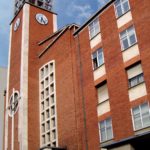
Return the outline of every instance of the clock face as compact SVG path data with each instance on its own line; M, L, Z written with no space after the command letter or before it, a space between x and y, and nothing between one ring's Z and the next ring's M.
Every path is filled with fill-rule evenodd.
M14 31L17 31L18 27L19 29L20 22L20 18L17 18L17 19L14 25Z
M48 24L48 20L46 16L42 14L38 13L40 14L36 14L36 18L37 22L43 25L44 25Z
M14 116L18 109L19 102L20 96L19 98L19 93L16 91L14 91L10 98L8 110L9 110L9 116L12 117Z

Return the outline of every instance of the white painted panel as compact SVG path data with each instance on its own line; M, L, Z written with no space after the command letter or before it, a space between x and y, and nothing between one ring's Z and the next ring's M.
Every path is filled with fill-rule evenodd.
M57 15L55 14L53 14L53 32L56 32L57 30Z
M109 100L106 101L98 105L97 109L97 113L99 117L100 116L110 111L110 105Z
M107 84L106 84L102 86L97 89L98 95L98 103L100 103L104 101L109 99L108 91Z
M20 85L20 90L21 98L19 110L19 135L20 149L23 150L28 150L28 66L29 48L29 22L30 10L30 6L29 4L25 4L23 8L23 17L22 22L23 20L22 27L22 35L21 52L21 72L20 76L21 80Z
M12 33L13 27L12 29L12 25L11 23L10 30L10 35L9 39L10 37L9 41L10 45L9 43L9 53L8 62L8 66L7 81L7 86L6 101L6 105L5 109L7 110L8 106L9 96L9 86L10 72L10 66L11 52L11 48L12 44L11 46L12 38ZM8 115L8 111L5 111L5 130L4 128L5 132L5 134L4 141L5 139L4 144L4 150L7 150L8 148L8 126L9 122Z
M105 65L102 65L102 66L95 70L94 73L94 80L96 80L106 74Z
M139 55L139 49L137 44L128 49L122 52L123 56L123 61L126 62L133 58L134 58L134 57Z
M129 12L124 15L117 20L117 24L118 28L119 28L126 24L130 21L132 20L132 15L130 10Z
M142 73L143 72L141 64L140 64L136 65L136 66L131 68L127 70L128 78L129 79L130 79Z
M98 35L93 38L90 42L91 49L92 48L93 48L98 44L101 42L101 34L99 33Z
M129 97L130 101L132 101L143 96L147 95L147 91L146 88L145 83L141 83L143 84L139 84L138 86L132 87L134 88L129 89Z

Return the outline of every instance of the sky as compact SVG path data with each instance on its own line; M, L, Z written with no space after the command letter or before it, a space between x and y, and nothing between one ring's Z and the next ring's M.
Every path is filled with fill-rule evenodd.
M110 0L53 0L54 2L54 4L53 11L57 13L58 15L58 28L70 23L76 23L81 25L92 15L99 9L109 1ZM0 0L0 66L5 67L7 67L8 62L8 58L9 40L9 24L11 21L13 17L13 10L14 0Z

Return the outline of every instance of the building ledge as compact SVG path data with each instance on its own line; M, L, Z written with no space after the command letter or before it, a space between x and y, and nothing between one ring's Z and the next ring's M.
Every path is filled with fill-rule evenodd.
M133 145L137 145L139 143L140 145L141 141L143 142L147 142L147 144L150 144L149 140L150 138L150 131L148 132L137 135L124 139L120 141L105 145L102 146L102 148L110 149L118 147L124 145L129 144Z

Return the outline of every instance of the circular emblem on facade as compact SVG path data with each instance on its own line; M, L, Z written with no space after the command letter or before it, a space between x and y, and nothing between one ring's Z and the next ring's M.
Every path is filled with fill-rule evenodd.
M17 91L13 91L13 93L10 98L9 102L9 106L8 107L9 113L8 113L10 117L13 117L17 111L18 110L19 100L20 99L19 92Z
M18 27L19 29L20 22L20 18L17 18L17 19L14 25L14 31L17 31Z
M36 18L37 22L43 25L44 25L48 24L48 20L46 16L42 14L38 13L40 14L36 14Z

